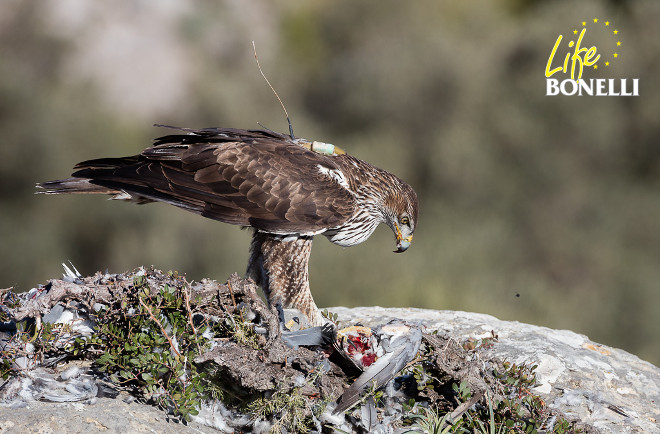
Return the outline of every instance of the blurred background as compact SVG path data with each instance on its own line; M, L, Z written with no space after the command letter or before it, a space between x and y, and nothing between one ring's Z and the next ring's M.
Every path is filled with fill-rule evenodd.
M35 182L68 177L74 164L86 159L137 154L164 131L151 126L156 123L193 127L259 128L256 122L286 133L285 115L255 66L251 41L256 41L262 67L287 106L297 136L332 143L407 180L417 190L422 211L412 248L404 255L395 255L392 231L382 226L368 242L345 250L319 237L313 250L310 273L313 295L320 306L348 305L410 306L489 313L498 317L584 333L596 341L627 350L660 365L660 25L660 1L643 1L393 1L161 1L3 0L0 23L0 286L23 291L62 275L61 263L69 260L86 276L100 269L118 273L143 265L186 273L190 279L211 278L224 281L232 272L245 273L250 233L161 204L141 206L108 201L101 197L34 196ZM620 32L619 57L609 70L585 71L585 77L640 78L640 97L545 97L545 66L554 41L595 17L612 22ZM609 33L593 31L582 44L607 52Z

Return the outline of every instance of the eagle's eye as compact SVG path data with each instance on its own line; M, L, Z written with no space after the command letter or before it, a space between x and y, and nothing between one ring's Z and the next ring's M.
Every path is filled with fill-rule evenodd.
M401 218L400 223L403 225L409 226L410 222L409 218L406 216L405 216Z

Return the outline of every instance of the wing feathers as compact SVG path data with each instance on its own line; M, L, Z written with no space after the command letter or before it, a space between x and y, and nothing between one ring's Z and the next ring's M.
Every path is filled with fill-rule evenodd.
M222 176L217 165L211 165L194 171L194 181L198 183L204 184L208 184L225 181Z
M279 233L305 233L318 232L341 224L352 214L355 203L352 194L334 180L319 172L318 166L339 169L331 158L308 150L291 142L289 137L270 132L223 129L196 130L186 135L170 135L156 139L156 145L136 156L85 161L76 165L75 178L87 178L89 182L113 191L125 191L139 198L167 202L209 218L233 224L248 225L267 231Z

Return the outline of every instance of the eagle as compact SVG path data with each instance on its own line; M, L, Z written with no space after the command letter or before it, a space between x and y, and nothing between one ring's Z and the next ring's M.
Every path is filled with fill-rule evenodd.
M389 225L396 238L396 253L409 249L418 218L418 200L414 189L396 176L348 154L333 145L266 130L248 130L229 128L192 129L155 125L174 129L176 133L157 138L151 146L135 156L97 159L77 163L70 178L36 184L42 194L86 193L111 195L115 199L139 203L164 202L211 219L253 229L247 273L263 290L269 305L297 309L315 326L327 323L314 301L309 286L308 265L314 236L321 234L338 246L352 246L367 240L381 222Z

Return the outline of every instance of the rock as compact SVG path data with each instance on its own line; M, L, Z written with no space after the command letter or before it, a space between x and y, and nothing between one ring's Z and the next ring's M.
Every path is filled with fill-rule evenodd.
M80 403L67 403L33 402L26 407L17 409L0 407L0 432L4 434L17 433L38 433L42 434L71 433L160 433L164 434L187 433L218 433L215 429L192 422L185 427L175 419L169 418L164 412L153 406L140 404L135 401L128 403L123 400L129 396L122 394L117 399L103 398L97 399L95 404L91 405Z
M490 338L494 332L499 338L490 348L480 350L480 357L494 357L516 363L537 364L538 384L534 391L540 394L549 406L563 412L569 419L577 419L606 433L637 432L659 432L660 407L660 369L622 350L612 348L592 342L587 337L571 332L500 320L488 315L460 312L413 309L390 309L371 307L349 309L338 307L329 309L340 317L340 327L359 322L368 326L382 325L395 318L425 324L427 331L436 330L459 341L469 338ZM101 398L91 400L89 404L33 402L22 408L0 408L0 432L39 432L43 433L68 432L113 432L211 433L217 430L194 422L184 425L155 407L132 401L123 392L117 399Z
M660 369L623 350L609 347L590 341L586 336L566 330L557 330L511 321L503 321L489 315L454 311L439 311L420 309L391 309L376 307L363 307L350 309L338 307L328 309L339 316L342 324L360 322L367 326L382 324L394 318L424 323L428 330L436 330L457 339L490 337L493 330L499 339L488 351L494 356L515 363L537 364L538 386L534 389L546 402L549 406L562 412L570 419L576 419L593 426L605 433L643 433L660 432Z

